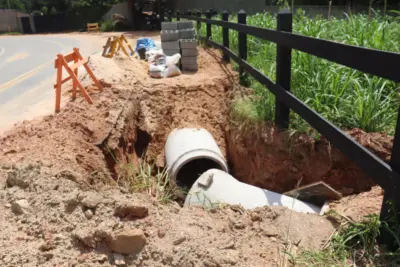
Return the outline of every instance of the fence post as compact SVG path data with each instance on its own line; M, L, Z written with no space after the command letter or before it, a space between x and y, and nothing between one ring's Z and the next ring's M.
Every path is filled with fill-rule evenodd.
M276 83L286 90L290 92L291 78L291 49L287 47L277 44L276 67ZM276 99L275 114L275 124L281 129L288 129L289 125L289 119L290 109L285 105L278 100L280 99ZM277 18L277 30L279 31L292 32L292 15L289 10L285 9L278 13Z
M191 10L189 9L187 13L188 16L191 16L192 14Z
M178 9L176 13L177 19L177 21L180 21L180 12Z
M211 28L211 24L207 23L206 37L207 39L211 39L212 35ZM212 15L210 10L207 10L206 13L206 17L207 19L211 19Z
M197 21L197 34L199 35L201 27L201 22L199 21ZM196 17L200 18L202 15L200 11L198 10L197 9L196 16Z
M400 181L394 182L396 183L389 188L384 188L384 196L381 208L380 219L381 221L385 221L392 230L397 218L397 223L400 219L400 198L399 189ZM398 173L400 173L400 109L399 109L392 151L390 162L390 166ZM389 249L394 250L398 249L398 247L394 247L394 238L392 234L381 224L379 243L387 245Z
M222 28L223 42L224 47L229 48L229 29L227 28ZM228 21L229 17L229 14L226 10L222 12L222 20L224 21ZM230 58L225 52L224 54L224 59L226 62L230 62Z
M163 2L160 2L160 15L159 13L160 19L160 31L161 29L161 23L165 21L165 7Z
M239 54L240 58L244 59L242 60L247 60L247 34L245 33L241 33L239 32L238 36ZM238 13L238 23L243 24L247 24L247 15L245 11L244 10L240 10ZM240 82L243 86L245 83L244 71L242 67L239 67L240 81Z
M168 12L169 22L172 22L172 12L170 9Z

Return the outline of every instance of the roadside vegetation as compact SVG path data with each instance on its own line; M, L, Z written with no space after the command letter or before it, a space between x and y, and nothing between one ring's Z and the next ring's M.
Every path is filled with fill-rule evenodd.
M102 32L110 32L114 31L114 24L112 20L106 20L102 22L101 21L99 31Z
M292 92L299 98L330 121L343 129L359 128L369 132L382 132L388 134L393 134L396 120L399 101L399 84L354 70L298 51L292 51ZM361 14L351 15L344 14L343 18L333 18L328 19L321 17L309 18L303 11L299 11L293 17L293 33L369 48L400 53L400 20L395 17L383 17L380 13L376 13L370 18L366 15ZM239 99L233 107L233 120L258 123L256 122L274 121L275 97L263 86L249 77L250 86L254 89L255 94L247 99ZM248 62L275 81L276 55L276 44L248 35ZM248 16L247 21L248 25L272 29L276 29L276 15L267 13ZM290 126L292 130L312 133L311 127L292 111ZM230 46L233 51L238 51L238 32L230 30ZM212 26L212 39L217 42L222 43L222 36L221 27ZM203 23L199 34L205 37L206 29L205 24ZM237 22L236 16L231 16L230 21Z
M380 221L378 215L371 215L366 217L360 222L355 222L348 218L342 218L344 221L333 235L322 251L306 251L297 256L293 255L288 251L289 259L293 265L300 266L400 266L400 222L396 220L394 214L392 217L394 227L389 228L386 223ZM393 245L396 249L392 251L384 247L380 247L377 242L380 234L380 229L387 231L394 241Z

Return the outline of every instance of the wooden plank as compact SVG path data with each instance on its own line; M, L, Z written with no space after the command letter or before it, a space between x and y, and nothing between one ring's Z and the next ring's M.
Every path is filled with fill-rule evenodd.
M318 182L303 186L285 193L283 194L309 203L321 206L326 202L324 201L339 200L342 196L342 195L324 182Z
M72 77L70 76L66 78L61 81L61 84L63 84L68 81L72 79ZM57 84L55 84L54 87L55 90L57 88Z
M63 59L62 58L62 63L65 68L69 74L71 76L73 80L77 85L77 86L80 90L82 94L85 98L89 104L93 104L93 102L91 98L88 94L84 87L82 85L79 81L77 77L68 65L68 63Z
M68 54L65 56L64 57L65 61L68 63L74 60L75 56L75 52L71 52L73 53Z
M74 71L75 70L79 68L81 66L87 63L88 62L88 58L86 56L83 60L79 60L79 61L75 63L70 65L70 69Z
M59 54L57 57L58 57L57 62L57 79L56 94L55 111L56 113L60 112L61 99L61 95L62 77L63 59L62 55Z

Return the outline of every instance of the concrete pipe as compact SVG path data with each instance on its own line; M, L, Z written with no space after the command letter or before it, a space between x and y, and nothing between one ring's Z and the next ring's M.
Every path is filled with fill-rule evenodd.
M227 172L228 170L227 164L216 142L210 133L206 129L186 128L181 129L174 129L169 135L165 147L165 155L166 163L171 181L175 181L180 186L190 188L201 174L210 169L219 169Z
M201 175L191 188L186 198L184 206L186 207L193 206L201 206L211 208L216 206L221 203L224 203L232 205L240 205L247 209L253 209L257 207L270 206L282 206L299 212L316 214L320 214L323 212L323 208L309 203L294 199L294 198L277 193L240 182L226 172L216 169L211 169Z

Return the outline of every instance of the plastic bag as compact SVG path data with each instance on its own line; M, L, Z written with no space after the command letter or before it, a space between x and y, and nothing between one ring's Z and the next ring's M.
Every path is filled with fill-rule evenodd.
M150 63L149 72L150 77L155 78L164 78L164 73L167 68L167 66L165 65L161 65L151 64Z
M181 58L181 55L178 53L171 56L166 56L166 62L167 66L176 66L179 62Z
M164 78L173 77L181 75L181 72L179 68L175 65L170 65L172 66L168 66L163 72L163 76Z

